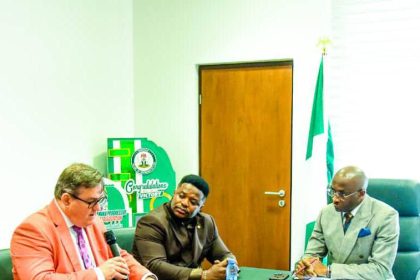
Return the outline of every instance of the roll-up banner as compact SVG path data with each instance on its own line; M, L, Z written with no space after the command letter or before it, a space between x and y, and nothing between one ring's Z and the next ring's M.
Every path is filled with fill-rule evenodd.
M107 138L107 179L105 179L105 188L108 198L107 202L103 203L102 210L97 213L102 219L108 229L136 226L138 219L145 214L158 207L172 198L176 185L175 172L168 156L164 149L146 138Z

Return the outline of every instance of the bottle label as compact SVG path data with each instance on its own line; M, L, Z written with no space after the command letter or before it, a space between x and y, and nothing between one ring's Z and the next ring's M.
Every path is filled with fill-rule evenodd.
M237 280L238 274L238 268L235 260L231 258L228 258L228 263L226 269L226 280Z

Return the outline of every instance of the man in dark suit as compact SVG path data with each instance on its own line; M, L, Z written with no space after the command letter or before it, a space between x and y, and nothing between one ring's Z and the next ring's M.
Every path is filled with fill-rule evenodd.
M137 224L133 249L133 254L136 259L148 268L161 279L185 280L190 279L226 279L226 273L227 257L234 258L218 234L217 228L214 220L210 215L200 212L209 193L209 186L203 178L195 175L186 175L179 183L171 201L154 210L140 219ZM201 263L205 258L213 264L208 270L201 269Z
M384 203L368 196L366 190L368 183L368 179L362 170L354 166L348 166L339 170L335 175L328 193L333 198L333 202L324 208L319 215L303 259L297 264L296 272L302 279L304 275L317 276L326 276L336 279L363 279L367 280L378 279L394 279L392 268L397 252L399 229L398 214L396 210ZM320 260L328 255L328 266L323 265Z

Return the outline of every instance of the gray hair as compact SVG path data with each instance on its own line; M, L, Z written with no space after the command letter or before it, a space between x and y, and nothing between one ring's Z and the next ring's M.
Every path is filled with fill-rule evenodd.
M60 199L64 193L77 194L78 189L82 187L89 188L93 188L100 184L103 188L103 175L96 169L88 165L81 163L74 163L63 170L57 181L54 192L55 199Z

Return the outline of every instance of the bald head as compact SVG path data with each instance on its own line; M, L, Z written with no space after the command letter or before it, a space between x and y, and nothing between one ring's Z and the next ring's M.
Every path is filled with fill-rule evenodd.
M335 178L351 182L351 183L355 188L360 189L366 190L368 183L368 179L365 173L363 170L356 166L346 166L337 171L337 172L334 177Z
M368 183L368 179L364 172L359 168L355 166L347 166L337 171L333 179L331 188L337 193L341 193L342 197L334 196L333 199L334 206L337 211L346 212L350 211L362 202L365 196L366 190Z

